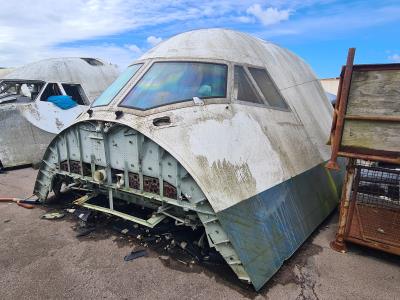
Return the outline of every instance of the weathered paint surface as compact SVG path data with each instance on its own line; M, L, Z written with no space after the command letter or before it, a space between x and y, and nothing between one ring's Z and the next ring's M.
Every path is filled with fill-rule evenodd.
M282 265L283 261L289 258L332 210L338 204L338 188L341 184L341 173L329 173L321 164L278 185L227 209L219 212L218 217L231 242L232 242L256 289L260 289Z
M293 113L271 110L261 110L257 107L237 105L231 105L228 111L226 105L214 104L201 107L190 107L177 110L168 114L162 113L145 117L125 114L119 119L115 121L115 113L108 111L94 111L92 119L96 119L121 123L136 129L156 142L175 157L195 179L205 194L216 212L217 212L251 197L292 177L309 169L309 167L323 162L328 157L322 156L314 144L310 143L304 127ZM151 120L166 115L171 115L171 125L160 128L153 125ZM78 120L88 120L86 113Z
M320 84L311 70L302 60L287 50L247 35L228 30L208 29L184 33L162 43L141 57L137 62L144 63L141 68L106 107L93 107L90 116L86 112L79 117L74 125L97 123L125 125L151 141L170 154L184 169L204 196L203 202L208 204L217 217L203 223L207 233L215 234L216 241L212 243L240 278L245 280L249 277L258 290L330 212L337 203L341 173L336 174L339 180L335 181L321 166L329 157L329 148L326 144L330 131L332 108ZM199 106L193 101L181 102L142 111L132 108L120 107L119 104L151 66L154 62L175 60L220 63L228 65L228 82L226 98L204 99L204 105ZM291 109L283 110L236 100L233 85L234 67L238 65L266 68ZM35 191L43 200L51 187L52 165L52 157L39 174ZM97 147L92 146L94 155L93 161L107 159L102 149L107 147L100 143ZM153 123L155 119L168 117L171 122L158 126ZM146 194L137 194L146 204ZM116 185L107 186L103 188L118 190ZM47 158L56 150L49 149ZM125 173L130 167L120 166ZM153 163L156 167L160 163L154 158ZM89 148L82 148L84 154ZM71 155L80 153L74 150ZM132 197L133 191L127 198Z
M19 165L29 164L33 162L38 162L42 159L44 151L45 151L49 143L55 136L54 134L44 131L33 125L20 115L19 111L15 104L2 104L0 111L0 160L4 167Z
M51 133L55 135L65 128L72 124L78 115L87 110L87 106L79 105L76 106L67 110L63 110L59 108L52 103L44 101L38 101L17 107L20 114L20 117L24 118L34 126L44 131Z
M67 83L80 84L87 99L86 105L79 105L67 110L62 109L49 102L41 101L40 98L46 86L44 86L35 100L28 103L18 103L8 102L0 104L0 161L4 167L9 167L39 162L48 144L55 135L73 123L78 115L87 109L87 105L97 97L118 75L117 67L99 61L100 65L92 65L80 58L54 58L33 63L16 69L0 79L31 80L41 80L45 83L57 83L61 92L63 88L61 83Z

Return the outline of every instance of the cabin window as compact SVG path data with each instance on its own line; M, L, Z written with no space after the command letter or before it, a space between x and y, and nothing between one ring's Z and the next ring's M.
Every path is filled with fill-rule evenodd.
M81 86L78 84L62 84L62 86L64 89L65 93L73 99L77 104L81 105L85 105L87 104L86 97Z
M234 89L236 97L237 100L255 103L264 104L263 100L256 90L247 74L242 66L235 66L234 69Z
M135 64L128 67L110 86L96 99L92 105L93 106L101 106L108 105L128 82L137 72L143 64Z
M129 93L122 102L121 106L136 108L144 110L164 105L185 101L192 101L194 96L202 99L211 98L226 98L227 76L227 66L222 64L191 62L156 62L151 67Z
M57 84L58 83L48 83L40 98L41 101L47 101L47 99L51 96L53 96L62 95L62 94Z
M102 62L97 59L93 58L80 58L85 61L89 64L93 66L100 66L105 65Z
M274 83L265 69L252 68L250 67L248 68L254 80L258 86L262 93L268 105L275 108L288 109L288 106L276 87Z

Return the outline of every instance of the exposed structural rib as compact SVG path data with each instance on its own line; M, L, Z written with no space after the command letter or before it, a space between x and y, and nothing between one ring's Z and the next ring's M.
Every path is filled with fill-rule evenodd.
M209 245L221 253L228 264L241 280L251 281L228 237L221 225L215 213L204 194L190 175L175 158L157 144L132 128L109 122L81 122L60 133L53 141L46 152L41 168L38 174L34 192L44 202L52 189L57 193L62 182L74 183L79 185L90 192L74 202L75 204L117 216L140 224L149 227L154 227L165 218L173 218L177 226L204 226ZM132 214L114 210L114 198L152 209L154 213L147 219L140 218ZM108 206L103 206L90 202L97 195L103 195L108 197Z

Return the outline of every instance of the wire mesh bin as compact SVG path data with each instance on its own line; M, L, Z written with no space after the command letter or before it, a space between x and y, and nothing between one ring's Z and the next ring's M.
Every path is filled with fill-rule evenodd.
M361 160L357 160L354 166L355 171L355 175L350 196L350 203L345 239L354 242L366 245L396 254L400 254L400 165L386 165Z

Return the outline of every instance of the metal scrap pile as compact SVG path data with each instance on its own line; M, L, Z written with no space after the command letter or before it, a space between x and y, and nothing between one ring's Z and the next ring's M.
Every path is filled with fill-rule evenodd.
M68 213L74 217L78 222L74 228L77 233L75 237L83 237L95 231L106 231L110 230L124 235L128 240L140 245L142 248L131 253L141 252L144 249L148 248L155 251L159 254L161 259L172 257L184 265L191 265L197 263L212 265L224 263L223 257L213 248L210 248L203 227L198 227L194 229L184 226L176 226L174 220L168 218L164 220L155 228L149 228L129 221L74 205L69 202L55 208L50 204L46 205L50 211L43 216L44 219L55 219L62 218ZM142 216L146 216L150 211L144 208L138 210ZM62 195L66 199L74 197L72 193ZM124 209L121 206L117 209ZM53 218L54 215L60 216Z

